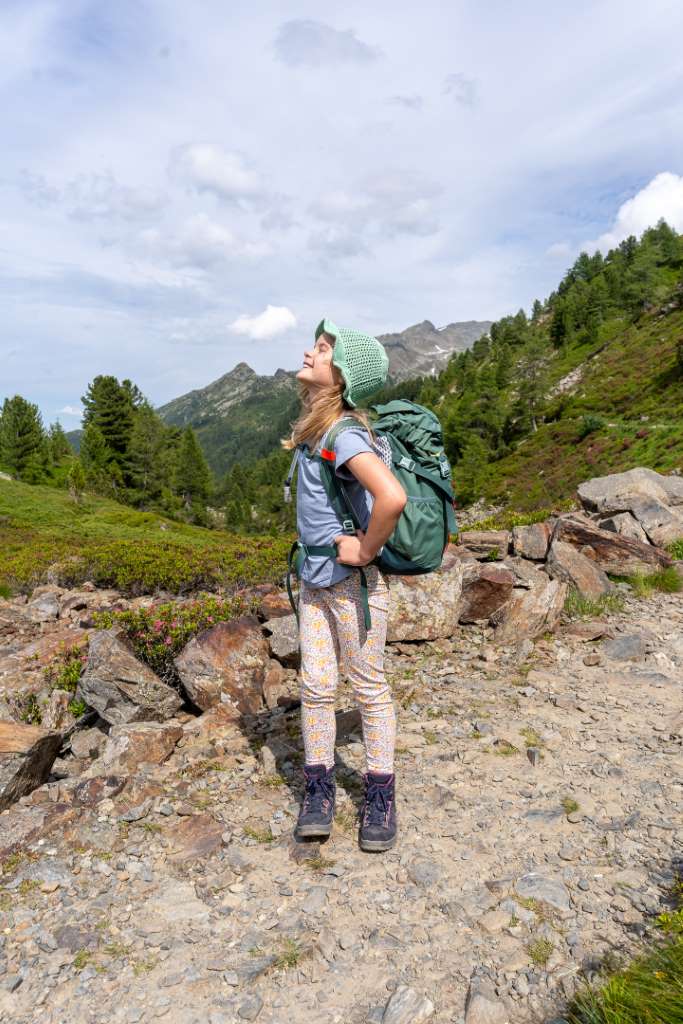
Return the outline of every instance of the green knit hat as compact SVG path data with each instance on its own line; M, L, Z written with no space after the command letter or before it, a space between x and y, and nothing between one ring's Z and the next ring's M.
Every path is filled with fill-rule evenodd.
M339 327L329 319L323 319L315 330L316 341L323 332L335 337L332 362L340 371L345 382L345 386L342 397L352 408L361 399L373 393L383 386L387 378L388 366L388 357L382 344L375 338L365 333L349 328Z

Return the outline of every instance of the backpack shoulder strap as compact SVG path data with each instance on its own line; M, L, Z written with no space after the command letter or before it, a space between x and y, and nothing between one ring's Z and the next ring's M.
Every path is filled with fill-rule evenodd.
M321 456L323 451L334 455L336 439L340 433L346 429L363 426L355 417L347 416L337 421L329 430L321 441L325 439L326 443L324 448L320 448ZM328 461L334 461L327 454Z

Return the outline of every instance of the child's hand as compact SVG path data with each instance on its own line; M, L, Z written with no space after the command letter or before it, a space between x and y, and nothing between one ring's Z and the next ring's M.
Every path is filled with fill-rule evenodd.
M343 534L339 535L334 538L334 543L337 544L338 554L335 562L358 566L363 566L369 564L372 559L365 558L361 552L361 547L362 541L365 537L365 532L358 529L355 537L347 534Z

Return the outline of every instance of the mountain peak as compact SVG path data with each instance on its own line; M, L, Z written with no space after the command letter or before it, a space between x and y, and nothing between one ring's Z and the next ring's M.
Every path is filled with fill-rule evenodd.
M234 367L232 371L228 371L230 376L238 376L242 377L249 376L257 376L254 370L250 367L248 363L241 361Z

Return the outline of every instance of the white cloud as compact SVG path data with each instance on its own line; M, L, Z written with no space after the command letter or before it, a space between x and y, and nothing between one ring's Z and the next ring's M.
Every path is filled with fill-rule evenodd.
M339 31L326 24L311 19L294 19L281 25L274 44L276 55L284 63L295 66L305 65L320 66L335 63L348 63L365 64L376 60L380 53L379 49L370 46L358 38L353 30Z
M545 255L552 259L568 257L572 251L572 246L566 240L549 245L545 251Z
M662 170L683 176L679 137L683 114L680 66L683 7L668 0L603 0L582 10L552 4L542 19L533 0L499 6L493 20L482 6L424 0L419 8L384 1L324 12L308 3L284 13L281 4L231 5L228 23L225 1L99 4L92 0L0 0L0 83L4 141L0 179L0 292L4 334L23 356L0 359L0 390L39 402L46 420L102 371L132 378L157 403L207 383L244 358L261 374L300 362L296 328L270 342L227 331L226 324L286 301L302 325L316 326L321 304L341 321L381 334L427 318L438 323L512 313L551 293L580 240L635 227L615 225L616 210ZM19 188L23 167L34 173Z
M83 414L82 408L69 405L65 405L65 406L57 410L57 413L76 417L81 418Z
M20 174L19 183L23 193L29 202L40 207L63 205L71 218L82 221L119 219L125 221L147 220L155 217L162 210L164 196L152 189L122 185L111 172L99 172L79 175L61 187L47 180L44 175L25 170Z
M170 171L172 176L201 192L211 192L223 200L236 201L255 198L261 194L262 188L257 175L247 164L241 153L227 150L219 145L211 143L193 143L176 148L171 156Z
M683 175L667 172L661 172L633 197L622 204L617 213L613 226L606 232L594 240L582 243L580 248L590 253L599 248L604 255L631 234L638 238L646 228L655 226L660 218L664 218L668 224L678 232L683 232Z
M273 247L266 241L248 241L202 211L190 217L173 233L156 228L148 229L139 233L138 239L148 251L159 259L166 260L176 267L207 270L226 261L239 259L258 260L270 254Z
M387 103L412 110L418 110L422 108L424 102L423 97L417 94L411 95L395 95L388 98Z
M228 327L231 331L237 334L245 335L254 340L269 340L296 326L297 318L288 307L280 306L275 306L268 304L263 312L255 316L241 315Z
M332 248L336 256L352 256L365 251L372 241L381 242L402 235L431 235L438 231L439 224L434 205L435 198L442 192L441 186L408 171L390 170L367 178L358 184L354 190L339 189L324 193L309 206L309 213L326 225L323 229L312 232L308 244L314 249Z
M461 73L454 73L447 76L444 83L443 92L453 96L457 103L467 106L473 106L477 99L477 85L474 79L469 78Z

